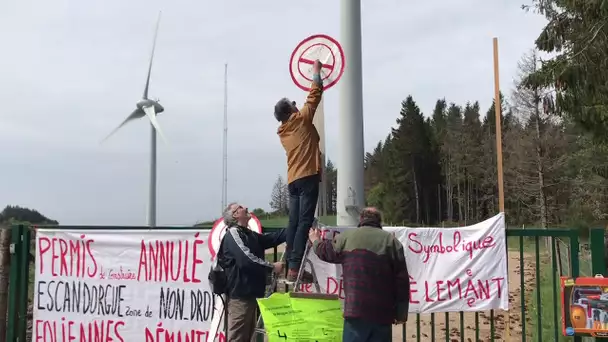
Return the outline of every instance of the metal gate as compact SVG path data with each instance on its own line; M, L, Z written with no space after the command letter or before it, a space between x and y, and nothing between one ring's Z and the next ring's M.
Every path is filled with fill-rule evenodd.
M448 342L489 341L583 341L579 338L564 338L561 333L561 321L559 277L563 275L574 277L605 273L603 229L591 229L589 249L580 249L578 229L507 229L507 240L510 299L510 312L494 311L470 313L454 313L419 315L410 315L407 324L393 327L393 341L444 341ZM10 228L12 241L10 249L11 254L7 330L7 342L24 342L31 332L32 318L29 307L33 301L33 261L32 230L29 226L18 225ZM82 227L66 227L73 229L138 229L138 227ZM279 259L279 253L276 249L266 257L273 261ZM192 227L158 227L165 229L192 229ZM211 227L199 227L207 230ZM276 228L264 228L268 231ZM149 227L139 227L143 230Z

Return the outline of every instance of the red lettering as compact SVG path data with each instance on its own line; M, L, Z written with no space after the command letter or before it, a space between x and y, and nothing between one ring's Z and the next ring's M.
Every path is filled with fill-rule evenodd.
M502 292L502 284L500 284L504 281L504 277L495 277L491 279L491 280L496 283L498 292L498 298L501 298Z
M452 293L454 292L454 286L457 290L457 293L460 300L461 298L461 290L460 279L456 279L456 280L452 282L453 281L447 280L448 296L448 297L451 301L452 297Z
M343 281L342 279L338 280L332 277L328 277L327 280L326 294L337 294L340 299L344 299L345 298L344 293Z
M67 274L67 261L68 245L66 241L62 239L59 240L60 252L60 274Z
M147 327L144 328L145 342L206 342L209 338L209 330L190 329L186 331L171 331L162 327L162 322L157 324L156 329L152 330ZM216 333L214 341L226 342L226 337L223 332Z
M94 267L92 272L87 271L87 273L90 278L94 278L97 272L97 263L94 257L91 249L91 245L93 241L94 240L90 239L85 242L86 253L88 254L89 258L91 258L93 266ZM84 261L83 263L83 276L84 274ZM84 238L84 235L82 235L82 238ZM90 270L90 267L87 269Z
M57 240L57 238L52 238L51 241L52 241L51 250L51 274L54 276L58 276L58 275L55 270L55 260L59 258L59 255L56 254L55 246L56 244L55 243Z
M68 342L75 340L76 340L76 338L73 334L72 332L72 328L75 323L74 321L69 321L68 324Z
M437 281L436 283L437 297L437 301L443 301L447 300L445 298L441 298L441 291L446 290L440 286L445 282L443 281Z
M189 245L189 241L185 241L185 251L184 255L185 259L183 265L183 280L185 283L189 283L190 281L190 280L187 276L188 255Z
M43 321L38 319L39 320L36 320L34 324L35 336L35 341L37 342L40 340L47 341L44 338L43 334L41 334L41 325L43 325ZM43 327L42 329L42 333L44 333L43 331Z
M310 284L300 284L299 291L301 292L312 293L312 284L308 283Z
M78 323L78 327L75 327L76 322L72 321L66 321L65 317L61 317L60 327L58 327L58 322L54 321L36 320L35 325L35 341L54 342L69 342L78 340L80 342L125 342L121 334L121 328L126 324L122 321L102 320L96 320L89 322L82 322ZM62 332L58 335L58 329ZM79 332L79 336L74 335Z
M38 249L37 247L38 253L38 258L40 261L40 274L44 274L44 254L50 249L51 245L50 240L46 237L40 237L38 241Z
M200 283L201 279L198 275L200 271L199 266L203 264L203 260L200 256L199 249L204 244L203 240L199 238L199 232L194 235L195 239L192 243L189 241L162 241L158 240L146 242L141 240L139 262L137 274L133 273L134 279L139 281L156 282L181 281L186 282Z
M474 297L478 298L478 294L474 286L474 285L473 281L469 279L467 282L467 287L465 291L464 297L469 297L469 293L472 291L474 295Z
M116 337L118 342L124 342L124 340L119 330L119 328L124 326L126 324L122 321L119 321L115 323L114 328L114 333Z
M417 304L421 303L419 301L414 299L414 294L418 292L419 291L415 289L415 287L417 283L418 282L414 281L413 277L410 276L410 303L413 304Z
M434 302L434 300L430 298L429 293L429 286L428 281L426 281L424 282L425 288L425 301L428 302Z
M469 259L472 259L475 251L491 248L496 246L496 240L491 236L486 236L483 240L475 241L467 241L463 239L460 231L457 230L453 232L452 243L451 245L447 245L444 241L444 232L439 232L437 240L431 244L426 245L421 242L417 233L413 232L408 234L408 241L409 239L408 249L416 254L423 254L423 263L427 263L431 256L431 254L436 254L457 253L463 251L467 252L469 255Z
M79 240L70 240L69 242L70 248L70 252L69 250L70 255L75 255L78 257L75 261L70 263L70 274L76 274L76 277L80 277L84 275L85 274L81 274L81 269L84 269L84 258L80 258L81 253L80 252L80 248L81 244ZM73 268L75 267L76 269Z
M448 300L464 300L468 306L473 307L479 301L487 301L493 298L501 298L503 286L505 279L504 277L496 277L489 279L473 279L459 280L461 279L449 280L424 281L424 302L430 303L447 301ZM410 296L409 300L411 304L420 304L417 286L417 282L410 275ZM328 279L328 293L330 284Z
M191 279L193 283L199 283L202 281L196 277L197 264L203 264L203 260L197 257L198 245L202 245L204 243L203 241L198 239L199 233L195 233L195 239L193 249L193 262L191 272Z
M85 239L85 235L81 235L79 239L64 239L55 237L51 238L45 237L40 237L38 244L38 256L40 260L40 274L45 273L45 259L48 261L47 253L50 253L50 263L51 275L63 277L69 276L79 278L95 278L98 270L97 262L91 248L95 240L89 239Z

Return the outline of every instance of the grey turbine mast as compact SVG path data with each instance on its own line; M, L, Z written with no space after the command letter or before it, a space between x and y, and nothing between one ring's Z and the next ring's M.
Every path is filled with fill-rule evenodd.
M159 99L151 100L148 95L151 73L159 25L161 16L161 11L159 13L155 31L152 50L149 65L147 77L142 99L136 103L136 108L123 122L106 137L102 142L106 140L115 133L122 127L129 122L147 116L151 125L151 133L150 140L151 144L150 167L149 202L148 209L148 224L151 228L156 226L156 147L156 134L158 133L163 141L166 142L163 134L156 117L160 113L164 112L164 107L159 103Z

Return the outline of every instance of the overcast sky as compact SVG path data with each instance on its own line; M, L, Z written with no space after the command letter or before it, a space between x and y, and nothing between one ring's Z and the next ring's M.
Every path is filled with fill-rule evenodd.
M271 189L278 175L286 174L285 154L276 135L277 124L272 115L274 103L285 95L301 103L305 94L293 84L288 71L289 56L300 40L313 34L324 33L340 40L339 1L313 0L308 1L250 0L198 1L105 0L101 1L55 0L12 0L0 2L0 103L2 109L0 127L0 203L31 207L63 224L99 224L146 225L149 173L149 124L143 120L131 122L102 145L100 141L132 111L143 92L157 11L163 10L149 95L160 98L167 111L158 118L169 144L158 143L158 225L181 225L218 217L221 211L223 91L224 62L229 64L229 145L228 198L252 207L268 208ZM541 16L520 10L522 0L427 0L423 1L369 0L362 7L365 143L367 150L386 137L398 114L401 101L410 93L427 116L440 96L457 103L479 100L484 114L493 98L492 37L499 36L502 91L511 90L518 59L529 50L545 21ZM339 84L325 94L327 156L336 160Z

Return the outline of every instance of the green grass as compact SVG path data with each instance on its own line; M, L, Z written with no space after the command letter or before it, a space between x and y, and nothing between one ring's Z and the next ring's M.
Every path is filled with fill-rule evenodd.
M282 252L278 252L277 255L276 260L275 260L273 251L265 254L265 259L270 262L280 261L283 255L283 253Z
M571 338L567 338L562 335L561 328L561 309L559 304L560 298L560 284L559 275L554 271L548 253L540 256L540 264L536 266L540 269L538 269L539 278L533 286L534 288L527 300L528 304L528 315L526 327L528 331L532 331L532 341L571 341ZM541 318L540 331L538 321L539 316ZM557 318L557 327L554 319Z
M288 217L274 217L270 218L258 217L263 227L287 227L288 221ZM336 216L322 216L319 221L325 225L334 226L336 225Z

